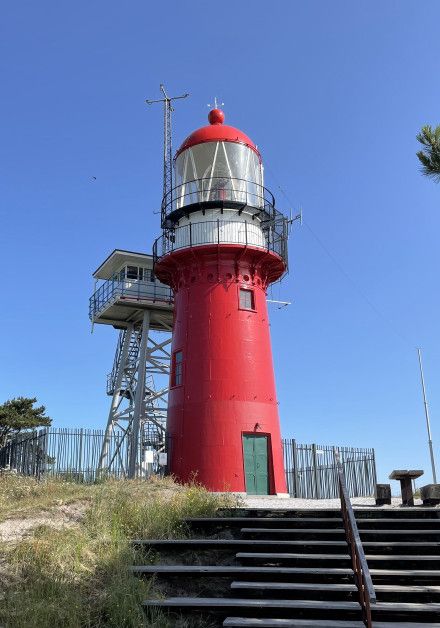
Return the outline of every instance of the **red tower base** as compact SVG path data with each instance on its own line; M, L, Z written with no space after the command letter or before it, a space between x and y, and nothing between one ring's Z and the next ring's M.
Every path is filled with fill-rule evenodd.
M175 293L175 305L168 417L170 471L178 481L187 482L194 478L212 491L227 491L263 494L287 494L272 358L266 297L266 287L284 272L284 263L276 254L256 248L221 244L185 249L168 254L156 264L155 271L161 281L172 286Z

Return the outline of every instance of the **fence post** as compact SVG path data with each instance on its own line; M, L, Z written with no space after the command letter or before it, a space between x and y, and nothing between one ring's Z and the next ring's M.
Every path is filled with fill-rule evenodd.
M320 497L320 492L318 478L317 460L316 447L317 449L316 444L312 444L312 459L313 467L314 489L314 497L317 499L321 498Z
M373 476L373 481L374 487L373 485L374 492L375 494L376 490L377 482L376 465L375 456L375 451L373 447L372 452L372 456Z
M299 497L298 492L298 479L297 475L298 471L297 454L297 450L296 439L293 439L292 444L292 450L293 472L293 489L294 495L292 495L296 498Z
M81 427L80 432L79 450L78 459L79 457L78 466L78 480L82 472L82 459L83 439L83 430Z

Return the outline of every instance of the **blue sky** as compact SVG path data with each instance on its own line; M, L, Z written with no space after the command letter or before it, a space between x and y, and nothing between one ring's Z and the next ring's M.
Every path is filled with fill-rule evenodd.
M162 111L145 106L144 99L157 97L160 81L173 93L190 92L191 97L175 106L175 145L206 120L208 102L216 95L225 102L226 121L248 133L261 148L266 168L266 182L283 210L304 208L305 226L295 228L290 241L290 274L272 295L293 303L280 311L271 305L271 328L283 433L300 441L376 447L380 480L394 468L424 468L426 481L431 479L415 346L423 347L435 450L440 462L440 314L439 271L440 187L419 175L416 134L423 123L439 124L440 3L434 1L416 2L286 1L151 3L143 1L29 2L3 3L1 30L1 213L0 238L3 273L0 401L17 395L38 396L58 426L104 427L109 401L105 394L105 376L111 367L117 333L111 328L97 328L92 336L86 310L93 285L90 274L114 247L148 252L160 229L156 212L161 200Z

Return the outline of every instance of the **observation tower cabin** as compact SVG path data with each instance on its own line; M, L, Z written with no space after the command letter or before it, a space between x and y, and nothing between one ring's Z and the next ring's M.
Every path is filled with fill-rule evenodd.
M99 282L94 293L90 299L89 310L89 316L93 323L99 323L111 325L119 329L125 328L130 324L136 325L142 322L145 311L149 311L149 327L153 330L163 330L165 324L167 328L172 327L173 317L173 294L169 287L160 282L153 272L153 255L115 249L98 268L93 274L94 279Z

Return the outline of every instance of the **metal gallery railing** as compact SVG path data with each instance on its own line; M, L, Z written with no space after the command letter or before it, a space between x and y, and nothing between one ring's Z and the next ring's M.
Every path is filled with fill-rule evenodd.
M163 235L156 240L153 246L153 258L155 262L164 256L176 250L201 246L227 244L248 246L275 253L281 257L287 265L288 220L283 218L278 222L271 222L263 223L257 220L245 221L235 221L219 219L214 221L195 222L172 229L165 230Z
M89 299L89 316L92 321L105 307L107 307L117 300L123 298L139 301L162 302L170 304L173 303L173 293L170 287L154 282L150 282L126 279L125 280L109 279L102 284Z
M283 439L284 463L289 494L293 497L309 499L324 499L337 498L339 494L339 483L337 469L335 463L333 446L314 444L298 444L295 439ZM370 448L339 447L340 456L346 480L347 489L350 497L363 497L374 496L376 483L375 450Z
M162 216L166 217L175 212L191 206L209 203L219 203L245 206L265 213L269 218L275 218L275 199L272 193L265 187L253 181L238 178L214 176L190 180L176 186L163 197L162 204Z
M356 520L350 500L346 484L344 471L338 449L334 447L334 458L338 476L338 485L341 503L341 508L346 538L349 549L355 581L358 591L360 605L362 610L363 622L367 628L372 628L371 606L376 603L376 595L358 529Z

